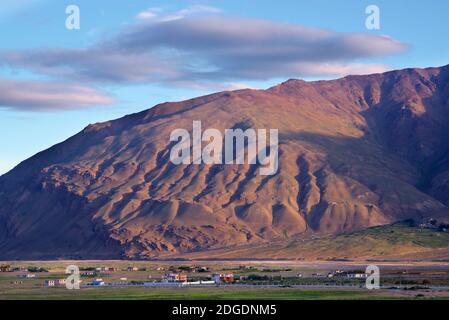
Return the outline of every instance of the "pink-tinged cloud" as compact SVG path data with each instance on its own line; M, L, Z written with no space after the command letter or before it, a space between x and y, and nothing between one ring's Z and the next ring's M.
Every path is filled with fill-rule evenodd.
M93 88L75 84L51 82L49 81L25 81L5 79L0 79L0 107L18 110L31 111L43 111L41 110L56 111L93 106L103 106L115 103L113 98Z

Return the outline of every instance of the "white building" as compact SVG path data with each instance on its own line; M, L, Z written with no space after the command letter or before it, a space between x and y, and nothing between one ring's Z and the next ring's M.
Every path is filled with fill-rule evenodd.
M348 273L347 276L349 278L367 278L368 276L368 274L364 273Z
M55 280L45 280L44 285L47 287L54 287L55 285Z
M95 286L104 286L105 284L105 282L100 278L96 278L98 279L94 279L92 282L92 285Z

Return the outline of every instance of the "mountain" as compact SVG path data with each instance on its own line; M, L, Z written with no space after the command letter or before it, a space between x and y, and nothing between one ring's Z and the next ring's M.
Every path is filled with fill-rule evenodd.
M31 157L0 178L0 259L99 258L147 258L160 255L253 245L350 232L410 219L417 221L432 219L442 222L449 221L449 66L439 68L408 69L364 76L350 76L336 80L310 82L291 80L266 90L242 90L218 93L181 102L161 104L150 109L112 121L91 125L67 140ZM257 165L239 165L173 164L170 160L170 133L177 128L192 130L192 122L200 119L204 128L215 128L222 132L230 128L279 129L279 170L274 176L261 176Z

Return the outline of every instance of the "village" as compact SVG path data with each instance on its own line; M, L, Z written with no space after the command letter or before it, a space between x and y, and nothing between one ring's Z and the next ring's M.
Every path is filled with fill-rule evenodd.
M257 267L248 265L241 265L234 268L225 268L221 270L207 266L158 266L151 268L132 266L123 267L111 266L85 266L80 268L79 281L81 287L126 286L166 287L203 286L264 285L272 285L276 286L306 284L314 285L322 283L351 283L351 279L365 279L368 275L362 270L331 270L324 272L299 272L289 268L277 268L273 269ZM65 287L68 274L51 272L47 268L36 266L32 267L14 266L3 264L0 268L0 272L16 274L17 279L12 284L21 285L24 279L43 279L37 286L52 287ZM340 279L340 281L330 281L333 279Z

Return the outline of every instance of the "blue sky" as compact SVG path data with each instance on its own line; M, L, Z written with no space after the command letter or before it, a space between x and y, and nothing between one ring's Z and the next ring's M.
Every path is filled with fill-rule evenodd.
M73 135L89 124L116 118L151 107L159 102L180 100L221 90L245 87L265 88L290 78L302 78L310 80L335 78L351 73L368 73L408 67L442 66L449 63L449 43L447 39L449 2L442 0L414 1L309 0L211 1L106 1L17 0L12 4L0 4L0 125L2 136L0 140L0 174L5 173L20 162L38 152ZM365 26L365 8L372 3L380 8L380 30L368 30ZM68 5L77 5L80 9L80 30L69 30L65 27L66 15L65 10Z

